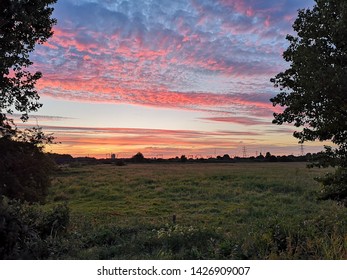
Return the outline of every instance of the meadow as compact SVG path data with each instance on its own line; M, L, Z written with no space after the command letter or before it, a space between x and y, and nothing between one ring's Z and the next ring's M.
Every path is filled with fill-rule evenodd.
M60 166L54 178L45 207L49 208L61 204L67 204L70 212L69 224L66 235L58 243L52 258L73 259L347 259L347 209L331 201L321 201L316 198L321 186L313 179L327 171L323 169L307 169L305 163L190 163L174 163L130 164L123 166L111 164L83 165L79 164Z

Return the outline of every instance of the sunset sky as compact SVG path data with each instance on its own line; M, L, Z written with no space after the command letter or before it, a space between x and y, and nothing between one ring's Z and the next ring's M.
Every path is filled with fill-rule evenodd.
M269 151L273 154L300 154L300 146L291 133L296 129L291 126L277 126L271 123L273 111L281 112L282 108L274 108L268 100L278 93L269 80L289 66L282 58L282 53L288 45L285 35L292 32L292 25L299 8L313 7L314 0L140 0L58 0L53 15L59 22L54 28L54 34L45 45L37 47L31 57L35 68L44 74L37 86L44 107L30 117L30 124L39 124L47 132L52 132L60 144L49 146L48 151L84 156L104 157L112 152L124 158L140 151L147 157L191 155L205 157L225 154L242 156L244 146L249 157ZM322 143L306 143L304 153L322 150Z

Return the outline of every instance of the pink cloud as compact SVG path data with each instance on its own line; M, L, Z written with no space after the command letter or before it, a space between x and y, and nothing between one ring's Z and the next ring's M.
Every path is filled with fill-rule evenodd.
M236 12L243 14L249 17L253 17L255 15L255 11L253 7L247 4L246 1L241 0L237 1L231 0L220 0L219 2L223 5L227 7L231 7L231 8L235 9Z
M78 51L83 52L94 53L100 47L101 47L93 37L93 36L97 35L93 32L90 32L84 29L66 29L55 27L53 31L54 31L54 35L45 45L46 47L54 49L75 47ZM82 33L83 34L88 34L89 40L83 40L78 36Z
M270 16L267 16L264 23L265 27L269 28L271 23L270 20Z
M77 80L50 80L46 78L39 82L38 87L44 94L59 98L63 98L73 100L85 100L98 102L115 103L124 103L157 107L196 109L203 107L207 107L244 106L249 107L253 106L270 110L274 109L272 105L269 101L252 100L252 96L245 94L240 94L236 95L230 94L216 94L204 92L182 92L165 90L165 88L159 89L138 89L134 88L130 89L121 85L113 85L105 80L94 78L83 81Z
M214 117L202 118L202 120L204 120L216 122L221 122L239 124L248 126L259 125L267 125L271 123L271 120L267 121L262 120L254 118L244 117L236 116L234 117Z
M45 46L38 49L35 65L44 75L37 87L43 94L69 100L135 105L198 111L215 114L208 120L218 122L237 122L231 115L224 116L224 112L251 116L257 122L259 117L271 117L272 112L281 110L269 103L270 93L274 91L269 79L283 68L280 52L283 42L277 38L282 26L275 27L289 12L283 8L290 5L288 1L262 1L244 0L236 1L228 0L210 1L204 0L184 3L172 1L168 5L157 2L139 3L126 9L117 4L111 7L105 1L86 4L61 3L63 20L60 20L54 35ZM285 19L285 26L289 25Z

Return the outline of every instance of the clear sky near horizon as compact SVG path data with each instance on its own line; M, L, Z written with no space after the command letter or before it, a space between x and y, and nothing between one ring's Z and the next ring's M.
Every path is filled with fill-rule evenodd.
M151 0L104 0L58 0L53 16L58 20L53 36L46 44L37 47L31 56L35 69L44 73L37 85L43 107L30 118L29 124L39 124L47 132L52 132L60 144L48 146L48 151L84 156L104 157L111 153L126 157L141 151L146 157L192 155L205 157L225 154L242 156L244 151L250 156L269 151L273 154L300 154L301 150L297 140L292 135L295 128L289 125L277 126L271 123L273 111L279 112L283 108L273 107L269 99L278 92L268 80L288 67L281 55L287 47L286 35L293 32L291 27L300 8L311 8L314 4L313 0ZM305 143L305 153L322 150L323 143Z

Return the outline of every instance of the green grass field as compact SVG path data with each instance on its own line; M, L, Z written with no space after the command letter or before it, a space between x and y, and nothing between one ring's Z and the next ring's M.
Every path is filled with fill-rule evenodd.
M163 163L159 164L131 164L124 166L109 165L62 166L55 176L48 198L47 207L64 202L68 204L70 211L70 223L68 248L62 258L107 259L232 259L347 259L347 210L331 201L317 201L316 197L320 187L314 178L327 171L320 169L307 169L305 163L220 163L216 164L204 163ZM172 223L174 214L177 222Z

